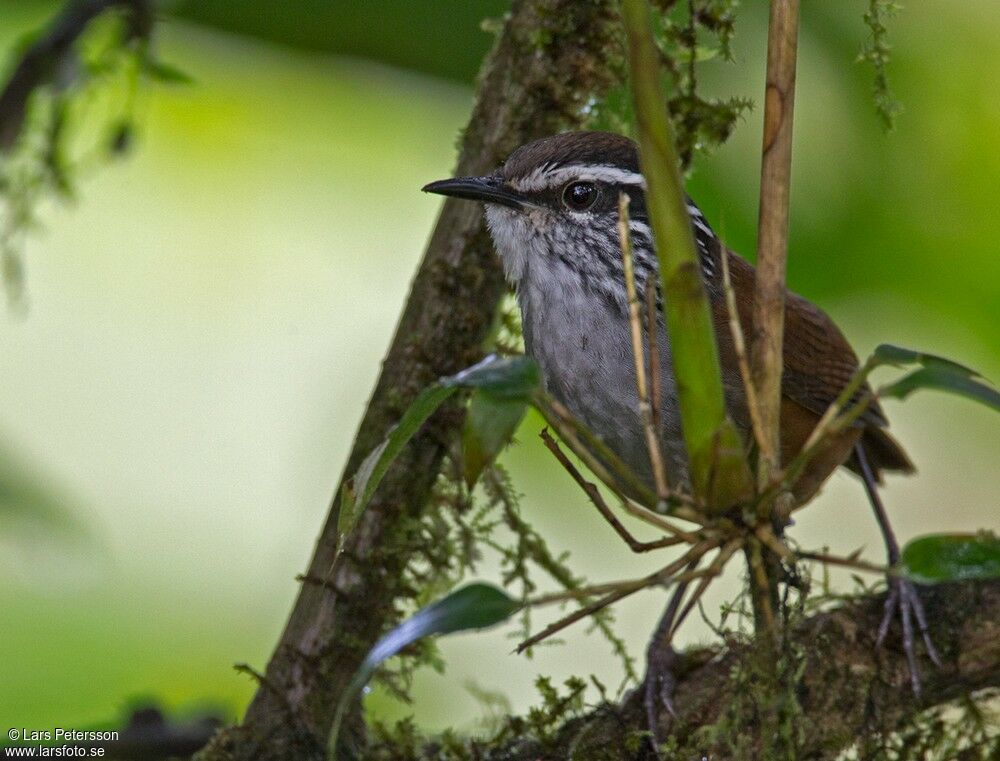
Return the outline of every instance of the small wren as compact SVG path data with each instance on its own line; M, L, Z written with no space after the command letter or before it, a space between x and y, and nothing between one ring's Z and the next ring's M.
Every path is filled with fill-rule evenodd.
M538 363L545 389L595 433L651 487L653 478L640 415L618 224L620 194L627 194L637 291L641 294L649 277L658 284L657 261L645 205L637 144L622 136L601 132L570 132L535 141L516 150L498 170L487 176L449 179L427 184L425 191L484 202L488 228L520 305L526 352ZM858 359L839 328L819 307L790 291L786 294L780 433L782 461L787 463L802 447L818 421L858 369ZM686 201L717 338L726 405L745 442L751 439L749 413L731 333L722 272L722 256L726 258L741 324L751 325L755 269L723 245L691 199ZM890 562L898 560L898 550L875 487L884 471L912 472L913 466L903 449L886 431L887 422L879 405L873 404L814 461L794 488L796 502L808 500L841 464L863 478L888 547ZM657 344L663 382L659 404L663 455L670 485L685 488L689 483L668 334L660 318ZM911 586L892 579L881 638L894 611L901 612L914 687L919 690L912 650L912 613L935 660L919 600Z
M621 192L629 196L629 223L638 292L642 293L648 277L657 278L657 261L645 207L637 146L627 138L603 132L576 132L546 138L517 149L497 172L489 176L446 180L426 185L425 191L484 201L489 229L520 306L526 352L538 362L545 389L607 443L638 475L651 484L652 474L640 417L618 226L618 199ZM798 452L820 418L858 368L858 359L840 330L824 312L804 298L789 292L786 299L781 419L782 456L785 461ZM687 203L717 337L727 409L748 441L750 420L730 328L722 275L721 257L726 257L742 325L750 326L754 287L754 268L722 244L694 202ZM795 491L797 501L808 499L839 464L860 472L854 445L859 441L877 478L883 470L912 471L912 465L903 450L885 431L886 419L876 404L821 458L815 460ZM662 383L661 411L663 448L670 484L684 486L689 482L668 338L661 321L658 332Z

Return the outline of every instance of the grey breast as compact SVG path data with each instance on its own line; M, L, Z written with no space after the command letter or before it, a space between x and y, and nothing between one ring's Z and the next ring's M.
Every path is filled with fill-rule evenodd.
M603 281L601 287L589 282L573 267L553 256L532 257L518 285L526 349L539 365L545 389L596 434L645 482L652 487L652 471L641 421L624 286L621 281ZM662 422L660 439L671 485L687 486L687 473L666 333L661 323L657 336L663 385L660 406ZM610 282L615 291L602 290Z

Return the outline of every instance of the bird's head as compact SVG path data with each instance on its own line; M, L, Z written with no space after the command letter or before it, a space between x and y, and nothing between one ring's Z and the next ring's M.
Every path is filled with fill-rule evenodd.
M644 199L644 180L640 172L637 145L626 137L604 132L570 132L534 141L516 150L499 169L490 175L447 179L425 185L424 191L485 203L487 224L510 280L516 284L520 281L532 258L552 254L578 260L582 255L612 257L621 262L617 226L619 194L629 195L633 235L648 237Z

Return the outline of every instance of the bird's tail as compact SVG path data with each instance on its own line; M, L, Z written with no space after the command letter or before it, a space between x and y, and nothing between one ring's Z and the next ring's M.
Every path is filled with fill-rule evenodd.
M900 444L885 429L873 426L866 429L858 446L862 448L876 482L881 483L883 471L894 471L906 474L915 472L915 466ZM848 462L846 466L859 475L864 476L857 450Z

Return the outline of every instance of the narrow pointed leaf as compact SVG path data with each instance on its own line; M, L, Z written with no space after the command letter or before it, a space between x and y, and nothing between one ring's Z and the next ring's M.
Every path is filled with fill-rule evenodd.
M923 389L934 389L959 395L979 402L1000 412L1000 393L994 388L964 373L965 368L955 369L946 365L932 364L920 368L898 380L879 389L879 396L904 399L916 390Z
M463 468L465 481L470 489L474 486L483 470L491 464L511 439L526 411L526 403L516 399L499 399L487 392L477 392L472 396L467 413L463 433Z
M490 627L505 621L520 608L520 604L498 588L484 583L472 583L423 608L380 638L366 656L340 701L329 739L328 749L331 757L335 757L337 739L343 716L364 686L383 662L424 637Z
M936 367L950 368L953 372L970 377L981 377L980 373L968 367L943 357L931 354L908 349L888 344L881 344L874 350L874 355L880 364L886 364L902 366L914 364L919 364L925 367Z
M968 580L1000 579L1000 537L992 533L981 532L977 534L943 534L920 537L908 543L902 552L902 565L905 575L914 581L929 583Z
M419 429L444 401L461 388L473 388L487 393L496 400L527 402L539 385L538 366L527 357L501 358L492 355L477 364L430 386L418 395L385 440L366 457L351 480L349 488L342 493L341 511L338 522L340 545L353 528L371 500L379 484L392 464Z
M376 489L391 465L412 437L445 400L457 390L457 386L446 387L435 383L420 393L384 441L369 454L361 464L352 479L350 489L343 494L354 496L346 506L342 501L339 524L341 541L354 526L372 498Z

